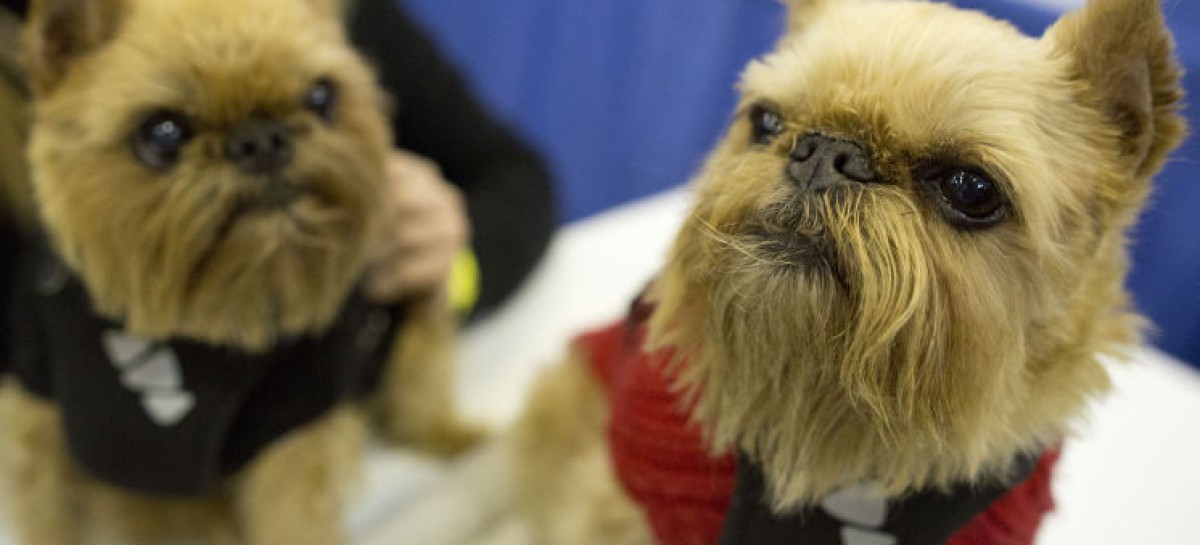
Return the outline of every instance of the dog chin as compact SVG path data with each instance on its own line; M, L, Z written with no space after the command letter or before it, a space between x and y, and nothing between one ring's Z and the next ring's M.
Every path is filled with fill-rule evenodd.
M796 230L782 230L764 226L755 226L746 230L742 236L743 244L750 249L754 256L764 262L775 264L784 269L798 269L809 270L815 267L824 265L828 257L828 249L821 236Z
M804 195L793 201L765 208L739 233L740 246L760 262L779 272L803 273L808 275L833 276L844 288L845 280L839 269L839 257L833 231L837 224L826 217L831 208L837 208L827 198L837 201L845 200L843 196Z
M219 246L228 244L236 246L256 245L259 251L251 253L261 256L266 251L284 251L289 247L303 248L319 246L323 244L354 244L353 238L366 225L376 212L367 201L366 195L341 193L335 183L326 188L317 182L272 181L260 190L236 200L229 208L220 224L212 231L213 251Z
M157 276L164 288L156 299L132 301L126 311L127 325L133 330L152 336L175 336L258 351L280 338L322 330L333 319L365 263L371 230L370 214L355 215L352 211L327 206L307 193L289 203L257 204L232 212L199 256L188 260L193 266Z

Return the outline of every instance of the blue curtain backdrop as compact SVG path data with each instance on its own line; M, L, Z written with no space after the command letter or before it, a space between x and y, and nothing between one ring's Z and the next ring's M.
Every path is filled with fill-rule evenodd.
M545 153L557 173L565 219L573 220L685 182L728 121L735 99L733 86L744 63L770 49L782 27L782 8L778 0L400 0L437 38L491 106ZM1160 177L1152 208L1139 226L1131 283L1139 306L1159 326L1153 342L1189 362L1200 363L1200 181L1200 139L1192 138ZM1191 69L1186 83L1192 97L1200 97L1200 12L1191 0L1164 0L1185 64ZM956 4L985 11L1010 20L1027 33L1039 35L1058 14L1010 0L957 0ZM1192 126L1200 131L1200 116L1195 108L1188 110Z

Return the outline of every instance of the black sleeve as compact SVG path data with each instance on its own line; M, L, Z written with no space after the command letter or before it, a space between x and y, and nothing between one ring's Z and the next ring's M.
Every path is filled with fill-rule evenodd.
M5 281L7 294L3 302L3 342L4 358L6 362L2 367L22 384L26 391L45 398L51 398L54 392L52 375L45 336L43 307L39 307L39 296L36 291L39 281L49 276L42 273L46 271L35 247L41 244L27 236L8 237L9 244L4 257L12 260L4 263L7 272Z
M17 214L12 210L14 203L9 201L4 188L12 185L12 180L2 178L11 174L0 169L0 378L11 369L11 342L12 334L8 316L12 301L12 294L15 289L15 272L20 239L20 231L16 218ZM27 2L23 0L0 0L0 47L16 47L17 19L23 17ZM13 59L6 53L0 53L0 101L8 101L14 90L21 90L16 94L25 95L24 87ZM13 166L5 156L9 150L0 150L0 168ZM15 146L14 142L4 140L0 145ZM4 110L0 115L13 115L10 111ZM0 126L0 134L10 132ZM0 123L7 124L10 119L0 119Z
M481 291L476 313L493 308L514 291L540 258L557 223L551 179L541 159L482 107L459 74L441 54L424 30L402 13L395 0L360 0L349 25L353 41L377 65L382 83L397 101L398 109L393 123L398 145L438 162L448 180L463 188L473 232L472 244L481 267Z
M0 6L8 9L19 16L23 17L27 11L29 2L29 0L0 0Z
M0 376L8 373L13 355L12 332L13 295L15 291L15 267L17 258L18 240L16 234L16 228L8 224L0 216Z

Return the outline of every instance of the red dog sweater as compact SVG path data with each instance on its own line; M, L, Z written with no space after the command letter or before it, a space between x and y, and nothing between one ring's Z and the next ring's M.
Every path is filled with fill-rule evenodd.
M1053 507L1050 484L1057 451L1027 461L1027 478L1012 487L991 492L965 488L949 496L938 492L921 493L881 508L878 521L838 520L836 509L814 507L790 517L772 515L762 502L761 477L748 459L730 454L712 458L698 429L689 423L680 399L670 388L674 378L666 369L673 355L669 350L646 353L641 349L651 308L638 301L627 320L584 334L576 340L606 391L611 417L607 430L611 460L623 488L641 506L660 545L743 545L772 543L934 545L1031 545L1043 515ZM958 520L933 520L956 516Z

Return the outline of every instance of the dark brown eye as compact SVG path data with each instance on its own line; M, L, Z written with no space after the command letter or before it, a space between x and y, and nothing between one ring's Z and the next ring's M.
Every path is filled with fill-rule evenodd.
M161 110L148 115L133 133L131 146L135 157L144 165L155 170L167 170L174 166L180 159L182 151L195 134L191 120L182 112L171 110Z
M750 113L750 120L752 127L752 142L761 145L765 145L769 144L779 135L784 131L785 127L783 119L779 113L768 107L763 105L759 105L753 107Z
M940 175L936 180L943 212L952 223L962 228L983 228L990 227L1000 222L1006 215L1006 202L997 184L986 175L967 169L958 168L949 170Z
M336 119L337 107L337 87L330 79L322 78L315 83L305 94L302 105L328 123L332 123Z

